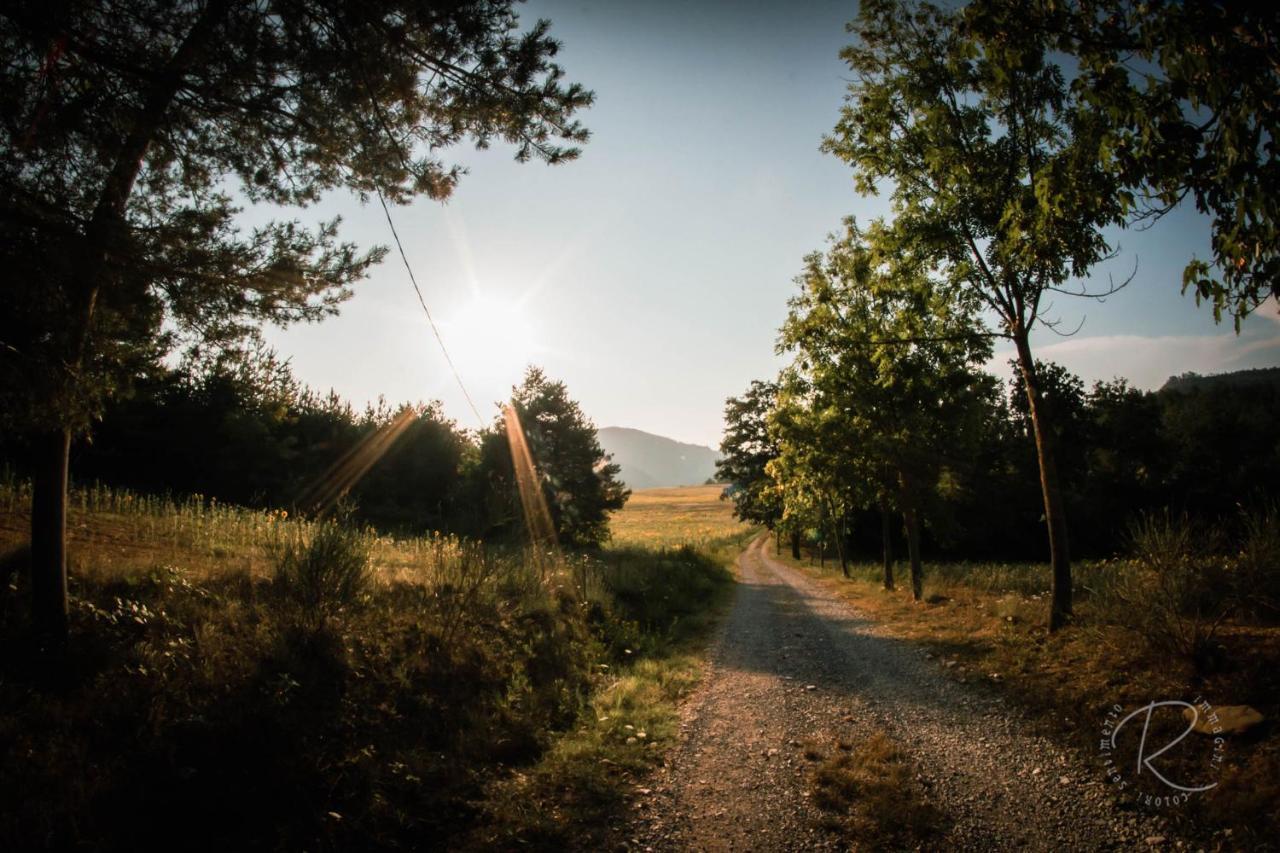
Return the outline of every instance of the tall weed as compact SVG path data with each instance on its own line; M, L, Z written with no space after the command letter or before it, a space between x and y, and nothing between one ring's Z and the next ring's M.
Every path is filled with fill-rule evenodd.
M310 531L292 529L277 543L275 581L282 594L297 605L309 621L319 621L357 603L368 588L371 579L370 558L374 537L369 531L351 525L342 520L327 520L319 523Z
M1183 516L1174 517L1167 513L1141 515L1130 527L1129 535L1134 559L1120 563L1102 580L1095 605L1107 620L1130 626L1156 648L1190 658L1203 668L1211 668L1219 654L1214 635L1234 608L1236 597L1226 560L1218 554L1218 535Z
M1270 621L1280 620L1280 509L1273 502L1242 513L1242 531L1240 547L1235 557L1235 581L1241 610L1256 619Z

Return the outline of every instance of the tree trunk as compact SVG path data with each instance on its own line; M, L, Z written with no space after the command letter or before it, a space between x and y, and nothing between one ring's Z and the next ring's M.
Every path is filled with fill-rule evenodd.
M848 556L847 525L845 520L841 519L836 537L836 545L838 557L841 565L842 575L846 578L850 577Z
M904 524L906 533L913 598L916 602L923 599L923 576L920 549L920 537L918 512L914 504L908 504L908 508L904 512Z
M775 555L780 556L781 552L781 529L775 529Z
M802 557L800 545L800 533L793 529L790 533L790 545L792 558L799 561Z
M1050 410L1041 394L1034 362L1026 333L1013 335L1018 354L1019 367L1025 386L1033 429L1040 472L1046 522L1049 540L1052 577L1052 591L1049 624L1049 631L1055 631L1064 626L1070 617L1072 610L1072 584L1069 555L1066 516L1056 461L1056 444Z
M38 435L33 442L34 465L31 516L31 578L33 626L40 644L47 648L63 647L66 643L68 628L66 554L66 525L70 430L62 430Z
M882 526L882 557L884 584L884 588L890 591L894 590L894 578L891 533L891 526L890 513L886 507L881 506Z

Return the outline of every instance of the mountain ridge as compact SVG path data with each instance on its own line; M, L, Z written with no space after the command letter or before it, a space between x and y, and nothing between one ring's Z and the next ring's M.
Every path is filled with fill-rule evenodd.
M707 446L684 442L633 428L610 426L596 430L601 446L621 468L619 478L632 490L702 484L715 475L715 462L721 458L720 452Z

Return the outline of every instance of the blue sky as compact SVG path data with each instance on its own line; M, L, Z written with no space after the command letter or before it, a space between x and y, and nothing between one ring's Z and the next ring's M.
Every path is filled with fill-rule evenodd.
M847 166L818 150L822 135L834 125L848 83L837 51L850 40L843 25L857 11L853 3L657 3L535 0L520 7L523 19L550 18L568 77L596 91L597 104L582 117L594 134L578 161L557 167L515 163L502 145L480 153L461 146L448 154L471 170L446 205L426 201L392 211L411 262L464 380L486 419L530 361L562 380L598 426L623 425L707 445L719 443L723 400L782 366L772 347L803 259L850 213L864 221L887 212L886 200L857 196ZM1087 380L1127 375L1138 387L1157 387L1170 375L1192 370L1204 373L1280 364L1280 316L1273 305L1247 322L1241 337L1179 292L1181 270L1193 252L1208 253L1207 225L1192 211L1179 211L1146 232L1117 233L1122 255L1094 275L1123 279L1139 264L1133 284L1103 304L1061 296L1053 306L1064 328L1085 327L1069 340L1041 332L1037 355L1063 363ZM439 399L463 427L476 424L426 325L399 257L393 254L361 285L336 319L267 335L303 381L361 404L382 394L390 401ZM337 196L302 214L305 220L342 213L345 237L363 245L391 243L380 207ZM1009 347L998 347L995 368L1004 373ZM477 321L482 314L499 316L490 326Z

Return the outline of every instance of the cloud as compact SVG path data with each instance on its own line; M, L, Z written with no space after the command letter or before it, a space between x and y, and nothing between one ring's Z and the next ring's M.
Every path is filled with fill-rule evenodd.
M1168 378L1187 372L1210 374L1260 367L1280 366L1280 319L1266 312L1271 323L1257 324L1240 336L1230 332L1208 335L1153 336L1117 335L1073 338L1033 348L1037 359L1059 363L1082 378L1088 386L1097 381L1125 377L1134 387L1157 390ZM1004 378L1010 375L1009 360L1015 356L1010 346L999 350L987 364L987 371Z

